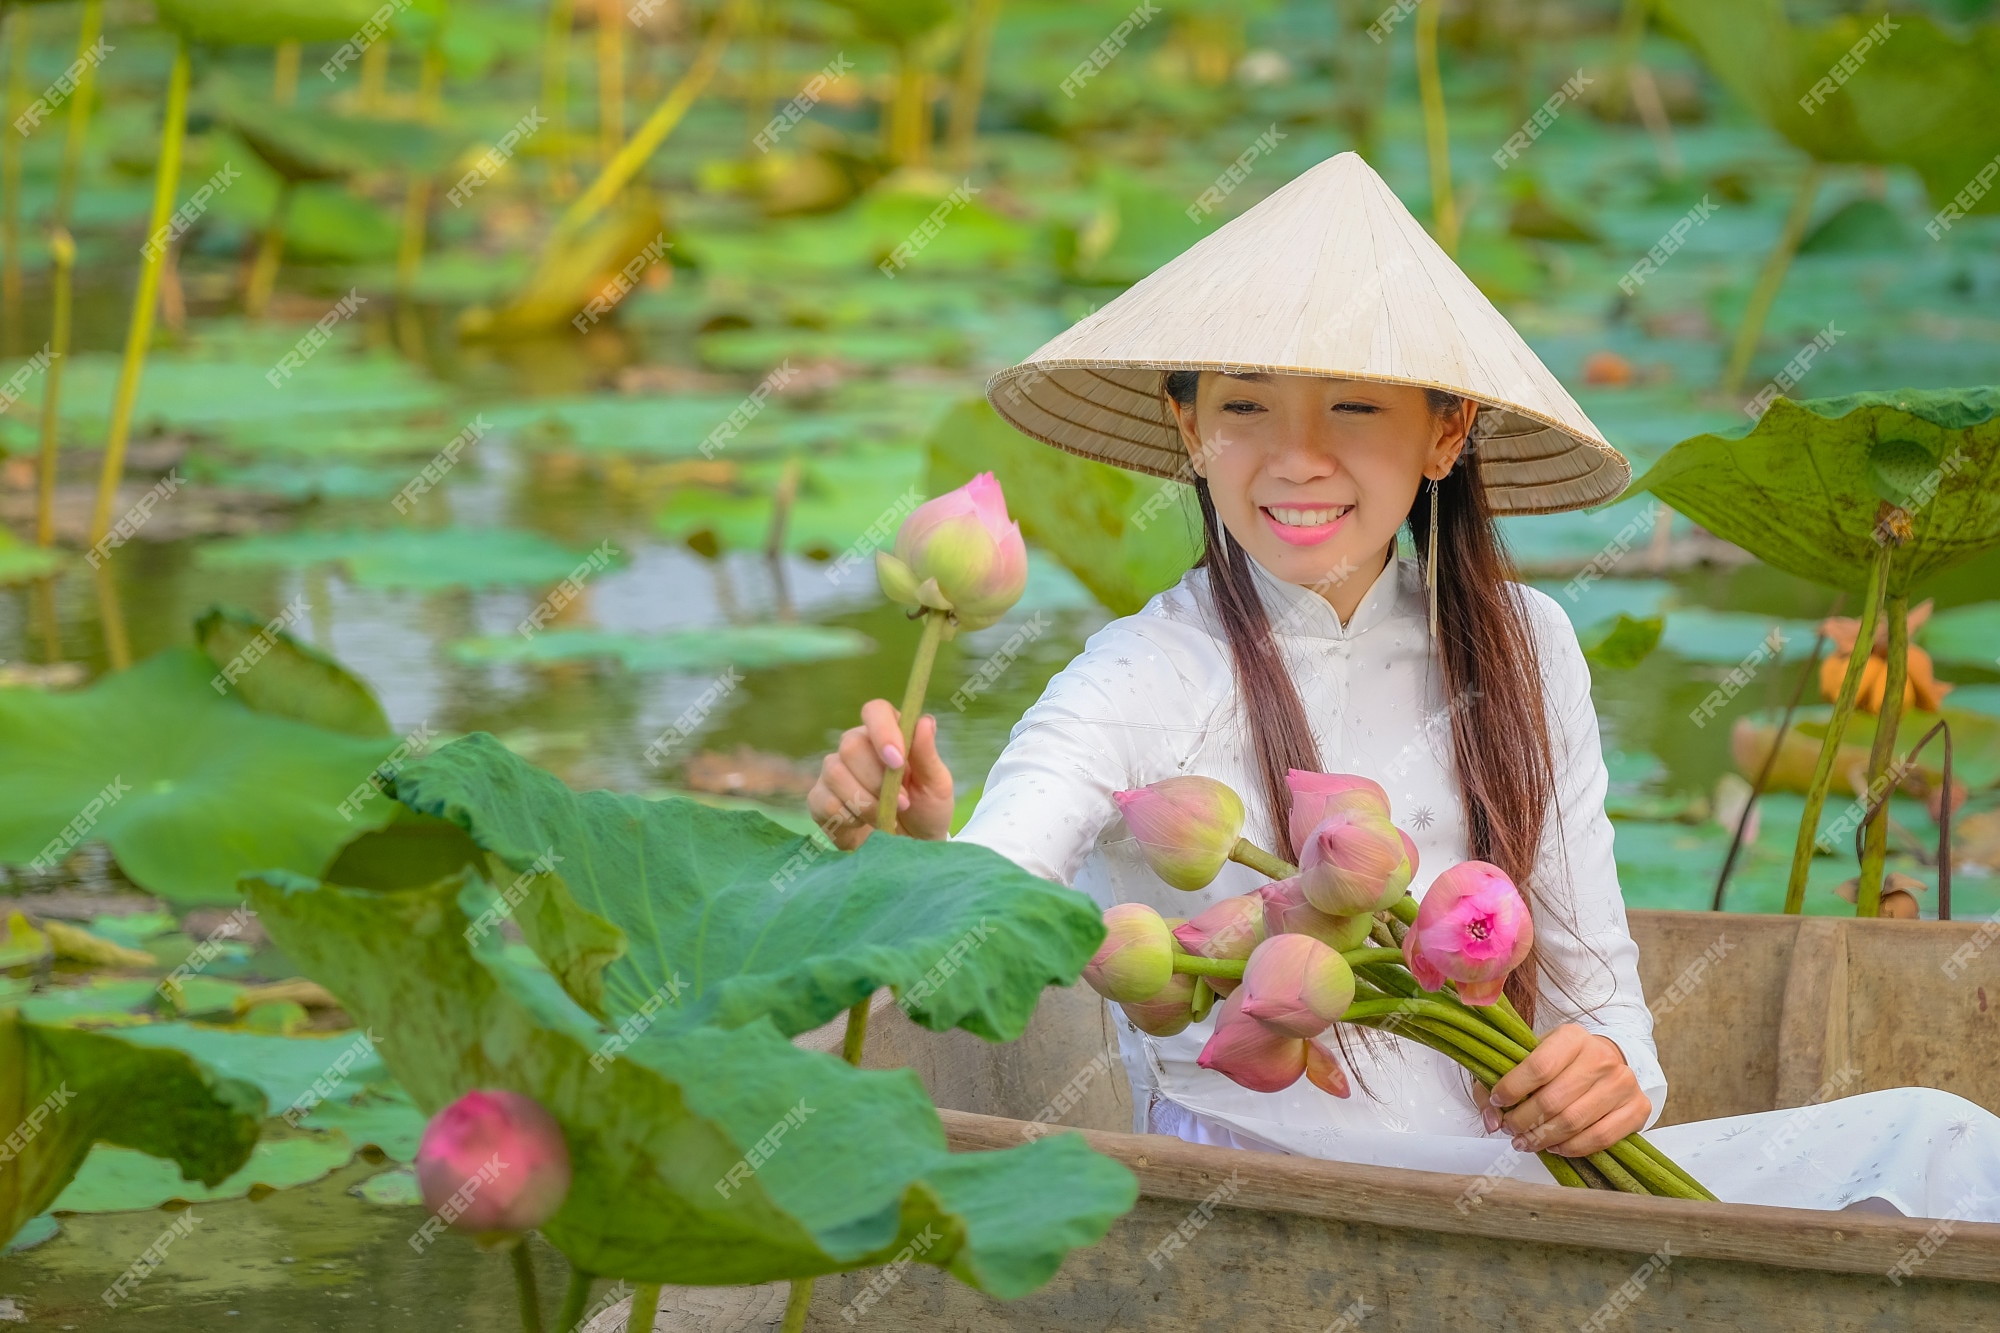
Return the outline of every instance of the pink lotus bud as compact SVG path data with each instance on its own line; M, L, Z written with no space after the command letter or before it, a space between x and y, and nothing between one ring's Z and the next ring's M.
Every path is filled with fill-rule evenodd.
M1344 1013L1356 994L1352 970L1339 953L1307 935L1287 934L1270 937L1257 947L1248 961L1239 994L1242 1013L1296 1037L1313 1038L1326 1031Z
M1289 828L1293 845L1302 849L1313 831L1325 818L1331 808L1369 808L1386 819L1390 817L1390 803L1386 791L1372 780L1356 775L1320 773L1293 769L1287 773L1287 783L1292 795Z
M898 603L954 612L960 629L979 629L997 622L1020 598L1026 582L1026 552L1018 524L1009 520L1001 488L990 472L980 474L961 487L916 507L899 528L892 553L877 552L878 576L885 594Z
M1334 1052L1318 1040L1309 1040L1307 1046L1306 1077L1316 1086L1337 1098L1350 1097L1351 1091L1348 1079Z
M1115 1002L1134 1003L1153 999L1172 979L1173 938L1164 920L1153 908L1139 903L1123 903L1103 912L1106 939L1083 970L1083 977L1098 993Z
M1196 1060L1201 1067L1219 1072L1245 1088L1262 1092L1277 1092L1292 1085L1306 1071L1308 1042L1243 1014L1241 994L1227 998L1218 1011L1213 1032Z
M1431 884L1404 939L1404 956L1413 976L1425 990L1438 991L1446 979L1456 983L1459 998L1469 1005L1490 1006L1499 1000L1505 978L1528 955L1534 936L1528 908L1510 878L1496 866L1480 861L1467 861L1447 869Z
M1192 1007L1196 978L1189 974L1173 973L1165 988L1147 1001L1120 1005L1122 1010L1140 1030L1156 1037L1173 1036L1187 1028L1193 1020Z
M1170 886L1186 891L1198 890L1209 885L1227 862L1239 839L1245 815L1242 800L1225 784L1205 777L1183 776L1161 780L1139 789L1112 793L1126 823L1154 872Z
M1367 808L1334 806L1301 847L1299 877L1306 900L1324 913L1343 916L1362 915L1387 908L1405 893L1414 869L1409 843L1387 818Z
M1266 937L1261 893L1254 891L1221 901L1174 929L1172 933L1186 952L1197 956L1218 959L1246 959ZM1227 996L1237 987L1237 980L1228 978L1209 978L1209 983L1218 995Z
M1262 886L1255 892L1262 898L1266 935L1271 936L1290 933L1310 936L1338 952L1363 947L1370 935L1372 920L1368 915L1334 916L1320 911L1306 901L1300 879L1294 877Z
M474 1090L450 1104L431 1119L420 1140L415 1169L425 1207L448 1220L453 1229L468 1233L485 1244L513 1237L546 1223L560 1209L571 1183L571 1161L560 1125L534 1098L506 1090Z

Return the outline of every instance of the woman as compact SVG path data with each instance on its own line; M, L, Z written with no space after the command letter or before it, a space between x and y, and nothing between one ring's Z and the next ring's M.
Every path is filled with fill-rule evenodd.
M1413 895L1445 868L1472 857L1500 865L1532 904L1535 945L1507 992L1543 1037L1536 1052L1487 1094L1447 1058L1410 1042L1346 1029L1342 1044L1364 1094L1335 1101L1305 1080L1280 1093L1254 1093L1195 1063L1214 1018L1162 1039L1117 1022L1142 1128L1208 1143L1427 1169L1550 1180L1533 1151L1585 1156L1657 1121L1666 1095L1617 880L1589 672L1566 616L1550 598L1512 581L1492 512L1547 512L1605 503L1624 489L1630 470L1522 341L1359 158L1347 153L1314 168L995 381L988 391L1001 415L1042 441L1133 469L1192 481L1205 551L1183 582L1098 633L1019 723L962 835L1107 904L1136 900L1182 918L1264 881L1236 864L1202 892L1181 894L1155 878L1118 819L1111 793L1187 772L1221 779L1247 798L1249 839L1295 860L1287 831L1287 769L1356 773L1380 782L1421 855ZM1654 1138L1724 1199L1823 1207L1862 1204L1933 1216L2000 1216L2000 1121L1963 1099L1921 1089L1659 1131ZM907 836L945 837L953 786L924 718L905 757L894 708L876 699L823 766L810 809L848 847L866 837L884 772L907 764L897 823ZM1964 1202L1968 1182L1990 1182L1983 1205ZM1396 558L1406 525L1418 557Z

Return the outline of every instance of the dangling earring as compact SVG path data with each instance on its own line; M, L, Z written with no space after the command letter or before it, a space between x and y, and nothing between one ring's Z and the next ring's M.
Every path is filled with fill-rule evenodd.
M1429 480L1429 510L1428 541L1425 565L1425 579L1428 596L1430 633L1435 650L1441 652L1440 626L1437 601L1439 505L1439 481L1434 478Z

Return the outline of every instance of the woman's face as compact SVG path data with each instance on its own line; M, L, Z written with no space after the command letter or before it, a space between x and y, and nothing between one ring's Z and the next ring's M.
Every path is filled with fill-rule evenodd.
M1319 590L1346 616L1379 571L1425 477L1442 478L1457 459L1477 406L1469 401L1442 418L1434 414L1422 388L1308 376L1202 373L1193 409L1173 403L1195 470L1205 476L1220 521L1257 562L1280 579Z

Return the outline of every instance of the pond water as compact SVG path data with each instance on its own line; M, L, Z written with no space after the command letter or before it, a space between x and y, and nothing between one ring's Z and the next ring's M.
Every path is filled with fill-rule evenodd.
M744 154L741 106L700 104L648 177L670 206L674 255L590 333L484 346L455 339L457 313L506 292L551 213L536 172L496 184L484 210L442 210L416 301L393 303L383 256L305 256L286 268L272 319L253 327L236 314L240 259L259 214L222 208L181 256L186 329L166 331L148 366L130 475L137 494L168 475L184 482L96 580L75 560L53 584L0 584L0 669L80 662L85 678L189 641L192 621L214 603L273 617L304 599L293 631L366 679L398 731L440 739L482 729L574 785L752 803L800 830L811 771L864 700L899 689L916 635L860 567L841 563L925 476L925 440L946 412L1008 364L1203 234L1181 209L1274 118L1288 128L1271 166L1227 212L1344 145L1307 74L1215 91L1130 88L1126 113L1052 134L1039 120L1061 51L1087 50L1102 24L1035 11L1009 36L976 172L988 203L892 280L872 257L924 212L872 197L820 216L771 218L715 182ZM1538 186L1600 237L1578 245L1508 233L1511 187L1482 164L1513 123L1497 63L1467 60L1450 85L1468 188L1466 262L1638 471L1683 437L1745 422L1739 403L1711 389L1750 283L1785 214L1797 157L1709 89L1706 119L1675 126L1683 175L1664 177L1643 129L1570 116L1533 149ZM1675 518L1666 544L1631 538L1607 579L1572 597L1567 581L1644 514L1643 498L1593 514L1507 521L1522 566L1589 634L1620 613L1665 618L1663 645L1632 668L1594 668L1623 888L1633 907L1705 908L1729 838L1711 811L1737 717L1783 705L1834 594L1721 549ZM140 1301L108 1313L96 1295L173 1217L162 1210L65 1212L57 1236L0 1262L0 1297L23 1298L38 1328L491 1329L513 1321L506 1265L454 1238L420 1260L405 1244L419 1211L354 1191L395 1164L352 1157L367 1142L407 1159L411 1115L379 1084L391 1130L356 1128L335 1155L254 1202L248 1177L228 1185ZM1835 227L1788 274L1749 378L1759 385L1824 327L1840 332L1800 393L2000 382L2000 230L1974 219L1933 244L1921 232L1930 210L1914 177L1856 172L1829 187L1815 221L1850 207L1889 223L1857 242ZM1036 552L1027 597L1005 622L945 646L929 695L966 809L1020 713L1111 613L1054 557ZM128 235L145 193L109 163L91 167L77 351L65 385L64 502L88 496L130 289ZM0 907L66 899L113 917L151 907L105 856L87 850L53 876L0 869ZM1802 802L1774 793L1732 882L1731 909L1776 911ZM1382 120L1384 174L1422 216L1425 174L1414 96L1402 66ZM164 48L143 31L107 97L106 139L141 139ZM491 80L451 90L454 114L471 126L511 124L534 94L531 62L500 62ZM1617 275L1707 193L1723 203L1638 301L1618 298ZM2000 644L1938 660L1958 706L2000 715ZM351 285L372 298L293 379L273 387L265 373ZM1314 5L1277 8L1256 40L1310 70L1327 48ZM0 418L9 524L24 526L32 398ZM1959 863L1957 916L2000 912L2000 837ZM2000 559L1964 565L1927 590L1944 610L2000 597ZM961 710L948 701L981 661L1037 616L1044 625L994 685ZM1777 627L1785 652L1711 721L1698 706ZM773 370L794 377L714 460L699 449ZM1929 877L1919 853L1936 832L1920 803L1897 799L1898 867ZM284 979L294 969L266 945L216 965L218 983ZM570 568L607 551L540 636L519 633ZM467 430L478 435L430 492L399 506L418 470ZM1807 910L1851 911L1832 894L1852 859L1817 858ZM202 932L171 919L138 938L170 967ZM219 130L190 141L189 181L243 150ZM789 459L799 491L775 556L762 549ZM84 977L17 974L7 995L61 991ZM827 52L805 41L777 48L784 71L815 69ZM862 135L873 111L826 107L829 131ZM30 159L29 218L47 205L48 161ZM1648 56L1694 80L1687 54L1663 43ZM31 248L28 309L42 320L41 258ZM0 351L9 367L39 344L24 334ZM1585 365L1609 353L1621 368L1604 384ZM561 1261L540 1250L551 1306Z

